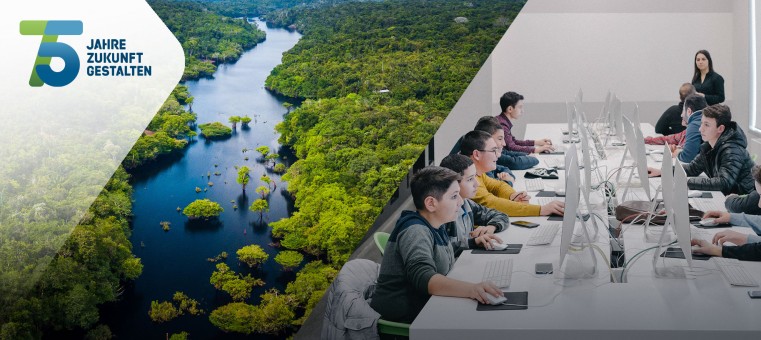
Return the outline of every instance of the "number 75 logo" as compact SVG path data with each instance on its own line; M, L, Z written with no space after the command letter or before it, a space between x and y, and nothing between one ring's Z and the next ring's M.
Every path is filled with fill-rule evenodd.
M83 26L82 21L76 20L25 20L20 22L20 33L23 35L42 35L42 40L35 61L29 81L29 85L33 87L39 87L45 84L55 87L62 87L72 82L76 77L79 71L80 65L79 58L76 52L71 46L57 41L59 35L81 35L83 31ZM56 73L50 66L50 62L53 57L61 58L65 64L64 69Z

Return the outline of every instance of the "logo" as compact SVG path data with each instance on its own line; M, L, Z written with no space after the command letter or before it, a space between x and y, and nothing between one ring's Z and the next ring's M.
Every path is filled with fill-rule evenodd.
M57 41L59 35L81 35L83 31L83 25L81 21L77 20L25 20L20 22L20 33L23 35L40 35L42 38L29 81L29 85L33 87L41 87L44 83L54 87L61 87L69 84L76 78L79 71L80 65L79 58L75 50L67 44ZM64 62L64 68L58 72L54 71L50 66L51 61L53 57L61 58Z

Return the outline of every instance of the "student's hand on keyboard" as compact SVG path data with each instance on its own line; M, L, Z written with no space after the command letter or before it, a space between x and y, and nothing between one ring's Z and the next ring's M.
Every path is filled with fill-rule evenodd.
M720 224L729 223L731 218L729 213L728 212L716 211L708 211L703 215L702 219L714 218L716 224Z
M470 237L474 238L487 234L494 234L496 230L496 227L492 225L487 225L489 226L479 226L469 233Z
M561 215L561 217L564 213L564 202L558 201L553 201L549 203L540 207L540 215L545 216L552 215L550 214Z
M725 230L715 234L712 241L715 244L721 246L726 242L730 242L738 246L741 246L747 243L748 235L733 231L729 230Z
M552 145L552 143L551 139L539 139L535 140L535 145L537 146L541 146Z
M716 256L721 256L722 250L721 246L714 245L705 240L701 239L691 239L691 245L694 246L692 250L693 253L697 253Z
M477 283L471 285L469 294L469 298L474 299L478 301L483 304L490 304L489 300L486 294L489 294L496 297L499 296L503 296L502 292L494 283L489 281Z
M497 243L502 244L502 239L497 236L498 235L490 234L485 234L483 235L475 238L475 243L480 246L486 249L486 250L490 250L494 247L491 243L492 239L493 240Z
M554 147L550 144L545 144L547 145L537 146L535 148L535 153L539 153L548 152L554 151Z
M531 196L526 193L528 192L524 191L520 191L522 192L514 192L514 193L510 195L510 200L518 202L527 202L530 200Z

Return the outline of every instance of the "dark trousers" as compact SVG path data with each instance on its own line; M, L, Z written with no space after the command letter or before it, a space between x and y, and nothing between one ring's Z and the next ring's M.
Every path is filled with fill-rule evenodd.
M498 159L497 164L500 165L505 166L512 170L523 170L531 168L537 165L540 162L537 158L529 156L526 153L506 150L503 150L502 155Z

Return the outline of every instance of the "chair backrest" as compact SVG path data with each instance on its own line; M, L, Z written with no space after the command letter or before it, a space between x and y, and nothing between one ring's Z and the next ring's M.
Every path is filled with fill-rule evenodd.
M384 255L385 248L390 235L389 233L383 232L375 232L373 236L375 244L376 244L382 255Z

